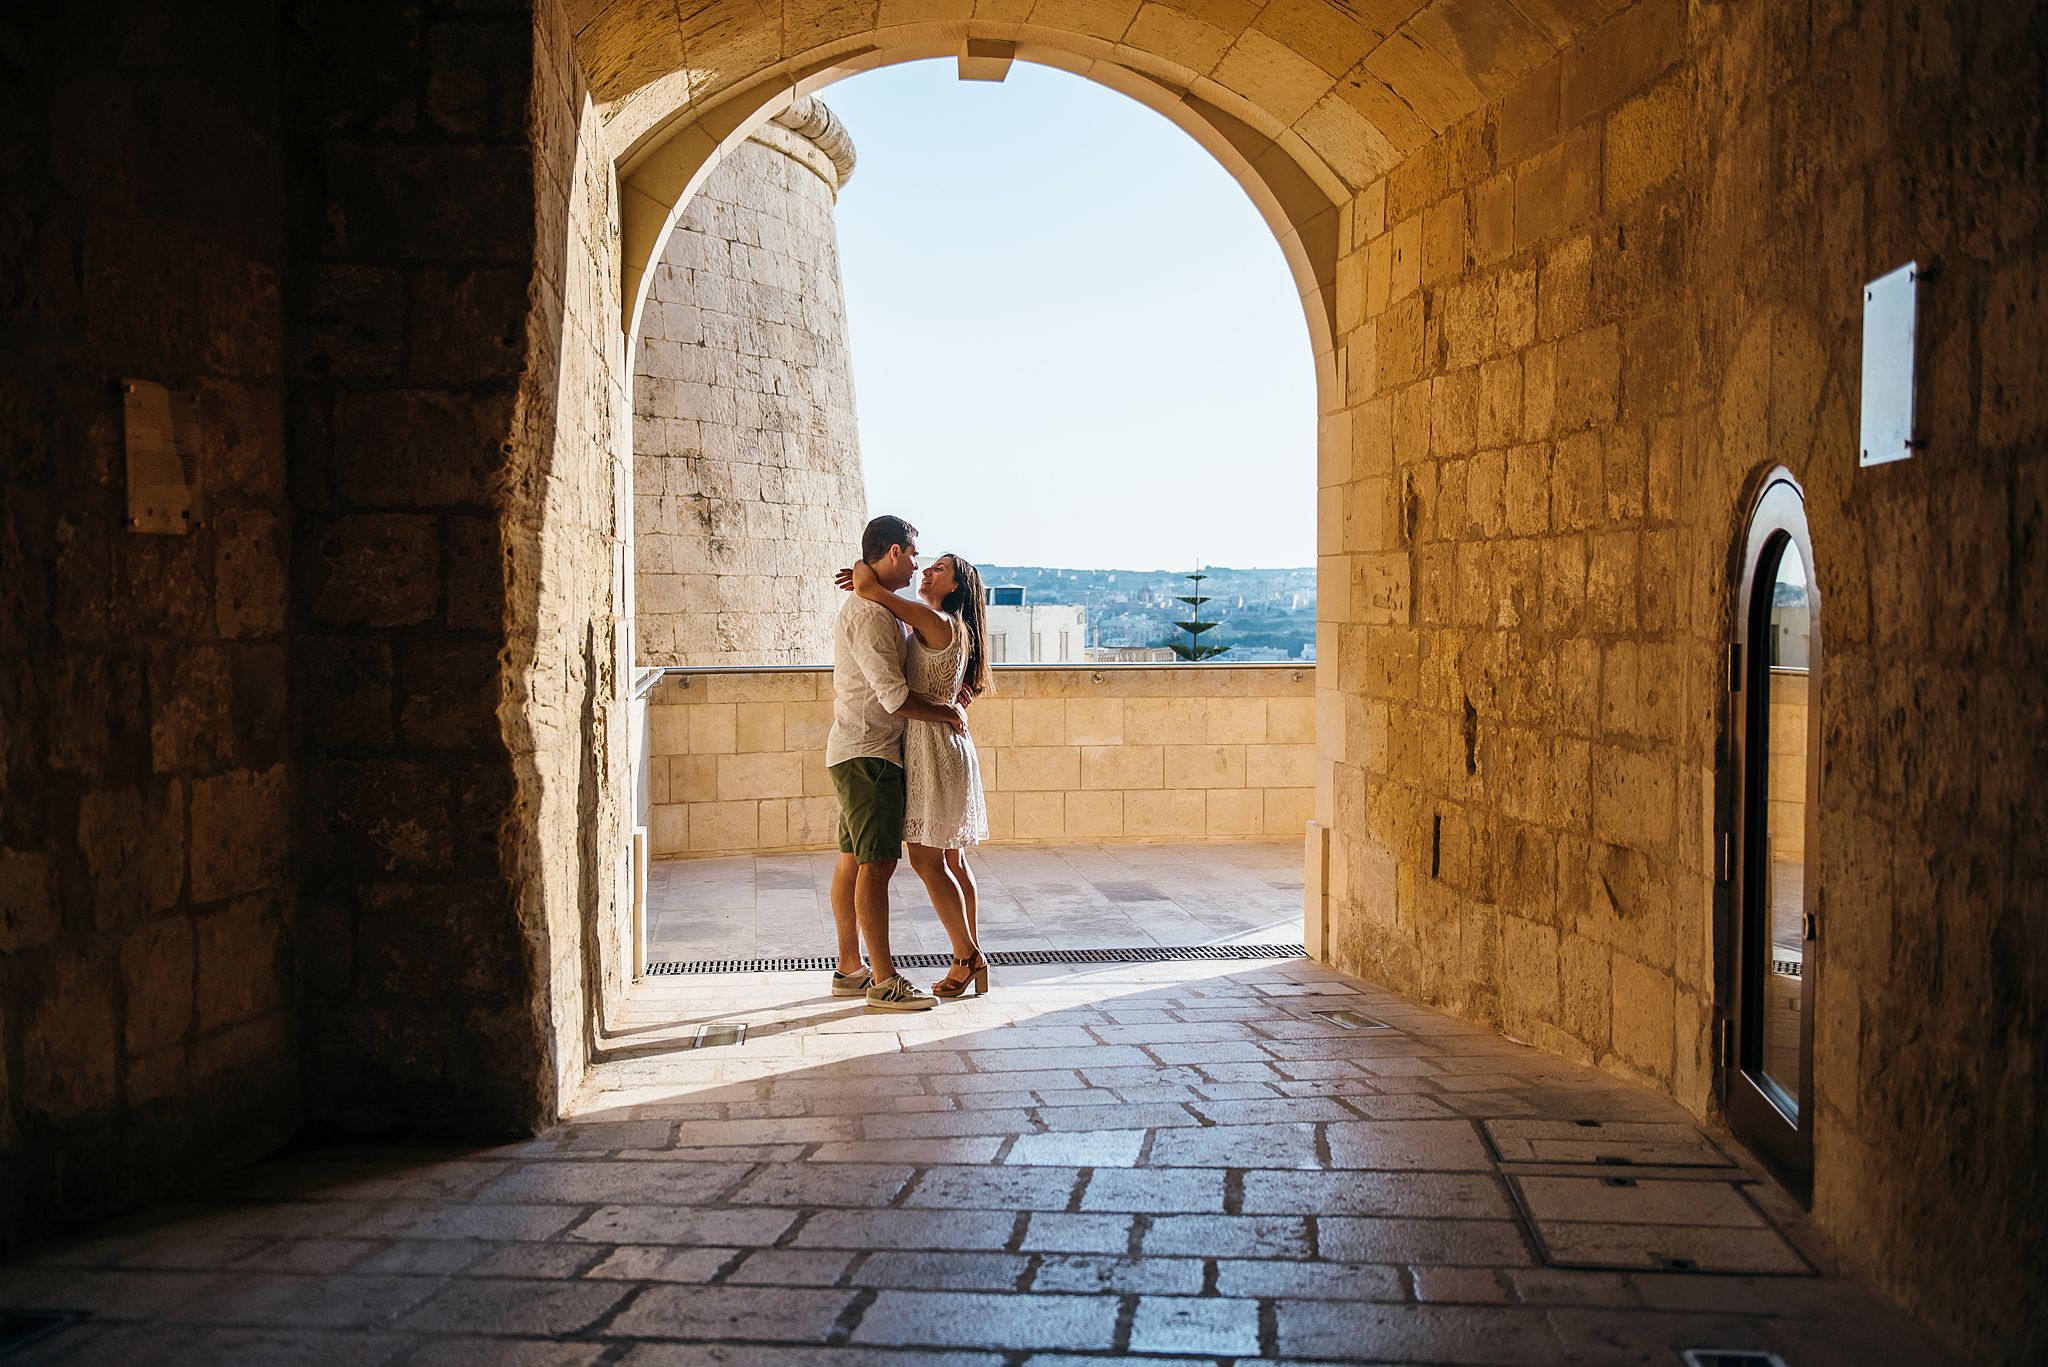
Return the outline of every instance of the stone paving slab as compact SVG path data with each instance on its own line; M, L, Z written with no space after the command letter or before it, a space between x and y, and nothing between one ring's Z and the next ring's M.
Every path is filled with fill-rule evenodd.
M1114 948L1222 943L1301 943L1303 871L1299 839L1135 845L996 846L970 853L980 894L983 946L988 949ZM655 860L649 870L649 953L654 961L728 960L833 953L835 944L828 896L834 854L820 852ZM949 946L921 882L905 860L891 881L892 947L897 953L950 953Z
M13 1363L668 1365L1071 1367L1081 1363L1667 1364L1685 1346L1769 1347L1797 1367L1943 1361L1911 1325L1839 1276L1796 1205L1722 1135L1706 1133L1667 1100L1415 1006L1371 984L1294 962L1066 966L1004 972L990 995L911 1020L852 1020L815 975L659 980L633 993L561 1126L532 1140L481 1147L338 1145L284 1157L240 1175L213 1195L104 1226L0 1264L0 1305L76 1308L92 1317ZM1323 1033L1312 1013L1334 1000L1393 1023L1392 1031ZM761 1031L739 1047L691 1048L698 1024L742 1019ZM1614 1144L1642 1163L1615 1179Z

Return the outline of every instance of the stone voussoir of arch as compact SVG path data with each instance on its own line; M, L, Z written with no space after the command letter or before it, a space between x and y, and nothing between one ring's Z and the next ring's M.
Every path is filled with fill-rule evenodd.
M1628 0L1341 0L1312 4L1206 0L851 0L823 4L768 0L717 0L692 10L625 0L595 0L575 22L577 47L595 101L623 158L683 106L707 107L775 71L938 39L940 56L966 37L1042 44L1088 58L1106 58L1185 90L1204 82L1258 112L1269 136L1285 128L1355 191L1587 31L1628 6Z
M763 122L840 78L887 64L957 55L970 38L1015 45L1016 58L1067 70L1136 98L1189 132L1238 179L1275 232L1303 299L1329 412L1335 314L1335 267L1348 200L1449 124L1504 90L1584 31L1626 6L1624 0L1365 0L1311 7L1196 0L886 0L813 6L721 0L690 13L618 0L594 7L577 26L578 52L620 174L622 323L632 337L650 270L680 209L718 159Z

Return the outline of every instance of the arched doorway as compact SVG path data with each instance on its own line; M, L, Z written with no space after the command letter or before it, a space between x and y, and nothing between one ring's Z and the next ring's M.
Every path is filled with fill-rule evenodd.
M1259 134L1247 120L1270 123L1248 108L1237 114L1109 63L1083 60L1054 46L1021 43L1013 51L1014 60L1078 76L1145 106L1191 136L1241 186L1277 239L1305 319L1314 365L1317 458L1300 489L1305 505L1314 506L1319 473L1349 468L1349 428L1330 419L1344 407L1344 362L1335 350L1336 262L1347 246L1344 207L1352 189L1303 142L1282 142L1278 130ZM619 193L618 294L628 373L634 373L653 272L693 200L720 165L761 128L809 104L809 93L877 68L953 55L948 47L908 42L838 61L809 65L799 77L773 76L703 110L687 107L646 135L615 163ZM597 939L616 960L607 980L620 985L645 971L649 941L643 860L659 852L659 841L649 841L646 851L627 855L637 893L630 899L631 918ZM644 693L634 701L632 754L642 763L649 712ZM646 784L629 778L630 809L647 825ZM634 576L636 530L629 519L624 540L625 578ZM633 448L633 404L622 413L621 449Z
M1820 735L1821 638L1812 546L1801 485L1782 467L1769 473L1751 507L1744 536L1730 674L1732 795L1730 913L1718 946L1730 1034L1724 1057L1723 1097L1730 1126L1801 1189L1810 1186L1814 1108L1813 1025L1819 966L1819 909L1815 879Z

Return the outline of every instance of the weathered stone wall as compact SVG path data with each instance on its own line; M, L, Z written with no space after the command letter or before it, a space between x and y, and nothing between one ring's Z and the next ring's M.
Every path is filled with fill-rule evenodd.
M0 138L7 170L0 208L0 661L0 1238L186 1185L275 1146L299 1116L293 987L292 768L287 747L285 461L281 303L282 197L273 9L234 3L183 15L89 3L11 12L0 24ZM151 380L197 396L204 504L186 536L127 530L122 379Z
M1350 363L1352 462L1341 481L1348 598L1333 664L1346 709L1334 799L1344 887L1333 942L1338 960L1543 1045L1657 1082L1704 1109L1708 1087L1703 1051L1712 986L1707 900L1696 815L1712 757L1697 745L1713 718L1684 643L1701 635L1680 569L1685 531L1678 480L1685 213L1685 10L1667 0L1629 9L1491 108L1457 125L1363 194L1354 208L1354 249L1340 265L1340 315Z
M519 845L503 869L520 900L519 924L544 927L551 1093L537 1088L536 1103L548 1108L581 1081L601 1014L637 966L626 962L618 918L631 901L626 826L628 641L625 531L632 485L627 442L626 351L612 262L620 225L616 183L601 124L591 109L561 5L546 0L537 6L533 108L537 260L526 327L527 367L520 390L509 517L519 528L508 570L508 599L513 605L510 657L519 667L504 727L518 778Z
M1342 593L1321 741L1336 762L1335 958L1548 1047L1654 1083L1704 1113L1715 1099L1716 832L1725 827L1726 665L1744 501L1765 469L1782 462L1805 484L1818 566L1821 734L1815 1210L1846 1256L1959 1341L2014 1362L2043 1352L2048 1236L2039 1217L2048 913L2038 826L2048 762L2028 737L2048 723L2043 673L2044 457L2042 12L2013 7L1699 5L1645 0L1576 43L1361 194L1339 279L1352 462L1325 472L1325 593ZM1914 257L1939 269L1923 296L1921 421L1932 445L1901 466L1856 469L1861 282Z
M636 654L647 665L818 663L831 659L832 570L854 556L866 517L850 358L833 214L836 191L852 162L850 144L821 104L809 103L825 126L817 138L770 122L721 161L686 207L651 278L634 357L634 522Z
M534 17L523 8L436 16L307 2L287 12L284 95L293 182L290 300L297 734L303 783L304 969L310 1098L319 1113L479 1131L520 1129L552 1118L552 931L539 905L540 840L553 831L529 770L534 710L581 711L568 688L529 689L544 663L586 647L548 636L539 585L550 472L542 452L595 398L556 390L561 332L566 180L578 136L558 73L537 72ZM574 772L580 749L549 735L548 769ZM600 324L593 301L578 299L574 311Z
M996 667L996 690L973 704L968 717L987 797L991 840L1004 843L1301 837L1312 811L1313 678L1305 667L1206 665L1200 666ZM823 668L667 675L649 696L649 829L654 856L832 848L839 815L822 755L831 720L831 674Z
M1816 1211L1855 1261L1970 1347L2019 1362L2048 1358L2048 1230L2039 1178L2048 1149L2048 843L2040 836L2048 767L2048 440L2048 218L2048 118L2042 106L2048 15L2039 5L1981 4L1933 8L1899 3L1817 7L1810 17L1744 5L1695 15L1695 109L1687 155L1698 185L1685 311L1698 368L1690 377L1683 466L1699 539L1686 574L1706 584L1698 669L1711 678L1732 625L1727 563L1743 481L1764 461L1784 460L1805 484L1818 571L1821 740L1817 858L1822 922L1816 1022ZM1929 447L1901 465L1856 468L1862 282L1913 258L1937 268L1921 297L1919 422Z
M277 11L82 12L10 33L6 132L17 169L4 211L5 505L0 510L0 1014L0 1233L164 1193L273 1146L305 1117L502 1133L545 1123L585 1063L590 1019L619 960L581 953L612 917L622 856L617 805L624 762L607 741L622 676L624 355L608 252L617 232L611 164L555 8L432 15L305 3ZM206 505L189 537L126 532L118 379L156 379L198 395ZM109 64L105 35L119 32L139 55Z

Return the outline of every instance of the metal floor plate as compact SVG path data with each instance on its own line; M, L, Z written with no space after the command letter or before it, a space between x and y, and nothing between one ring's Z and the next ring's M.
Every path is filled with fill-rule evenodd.
M1487 1136L1504 1163L1599 1164L1621 1166L1696 1167L1733 1168L1733 1161L1706 1135L1686 1124L1582 1120L1498 1119L1483 1122Z
M1812 1275L1815 1270L1748 1197L1746 1180L1663 1179L1625 1175L1607 1177L1512 1175L1505 1179L1548 1265L1578 1269L1694 1272L1763 1275Z

